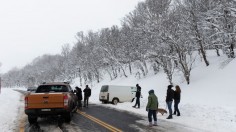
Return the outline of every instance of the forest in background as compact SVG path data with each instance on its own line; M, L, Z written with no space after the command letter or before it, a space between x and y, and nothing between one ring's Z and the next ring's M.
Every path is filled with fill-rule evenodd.
M161 69L165 72L170 83L172 83L173 74L178 71L185 78L187 85L191 82L190 77L192 68L196 58L194 52L198 52L197 56L202 58L203 62L207 67L211 64L208 60L206 50L215 50L216 56L220 56L224 55L230 58L235 58L234 52L236 40L236 0L148 0L138 3L135 9L124 17L119 28L115 25L111 27L105 28L98 31L90 31L85 34L82 30L76 34L77 42L71 47L66 43L62 48L60 54L54 55L46 54L36 58L29 64L20 69L15 68L2 75L2 87L26 86L24 87L37 85L43 82L62 81L71 81L75 78L79 78L80 85L103 80L104 75L109 75L111 80L121 76L127 77L131 75L141 78L147 76L151 69L156 75Z

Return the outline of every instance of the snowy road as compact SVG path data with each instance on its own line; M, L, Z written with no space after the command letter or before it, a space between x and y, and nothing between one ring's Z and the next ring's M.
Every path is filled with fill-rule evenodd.
M162 132L199 132L199 130L193 129L190 128L185 126L173 123L168 122L163 120L159 120L158 123L159 126L152 127L148 127L147 124L147 118L127 112L128 111L118 111L114 109L106 108L101 106L95 105L89 105L91 106L75 113L74 114L72 120L69 124L67 123L61 123L60 119L56 118L39 118L38 123L38 127L34 125L30 126L26 119L24 129L25 132L81 132L86 132L90 131L103 132L115 131L120 132L118 131L139 132L157 132L155 131Z

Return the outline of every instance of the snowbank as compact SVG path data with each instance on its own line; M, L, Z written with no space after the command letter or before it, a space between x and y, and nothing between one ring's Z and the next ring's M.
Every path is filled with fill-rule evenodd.
M18 109L20 105L20 96L21 94L13 89L6 88L2 88L1 91L0 97L0 101L1 105L0 106L0 128L1 132L4 132L15 131L18 123L18 118L17 120L18 113Z

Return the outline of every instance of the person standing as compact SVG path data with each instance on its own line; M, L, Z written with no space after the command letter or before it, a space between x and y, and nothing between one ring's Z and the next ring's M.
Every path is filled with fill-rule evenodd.
M167 119L172 119L173 118L172 115L172 104L174 96L174 90L172 89L173 85L168 85L167 91L166 102L169 112L169 117L168 115Z
M146 108L146 111L148 111L148 115L149 125L151 128L152 124L153 126L157 126L157 112L156 114L158 107L158 99L156 95L154 94L154 90L150 90L149 92L148 101ZM154 124L153 125L152 122L152 116L154 120Z
M136 102L134 106L131 107L137 108L136 107L137 104L138 108L140 108L140 102L141 90L141 86L140 88L139 84L136 84L137 91L136 92L136 97L135 95L136 99Z
M84 103L83 107L88 107L89 98L91 95L91 90L88 86L87 84L86 87L83 91L84 93Z
M82 96L82 92L81 88L80 88L77 86L75 87L76 91L76 95L78 99L78 108L81 108L82 106L82 101L83 97Z
M181 92L181 90L179 86L177 85L175 86L176 90L174 92L174 113L173 113L175 116L177 111L177 116L180 116L180 112L178 106L180 102Z

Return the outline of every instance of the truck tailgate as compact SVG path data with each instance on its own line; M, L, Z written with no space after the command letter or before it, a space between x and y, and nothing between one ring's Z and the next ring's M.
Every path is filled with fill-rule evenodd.
M31 108L62 108L64 104L64 99L63 101L64 94L62 93L34 93L36 94L32 94L28 95L28 106L29 110Z

